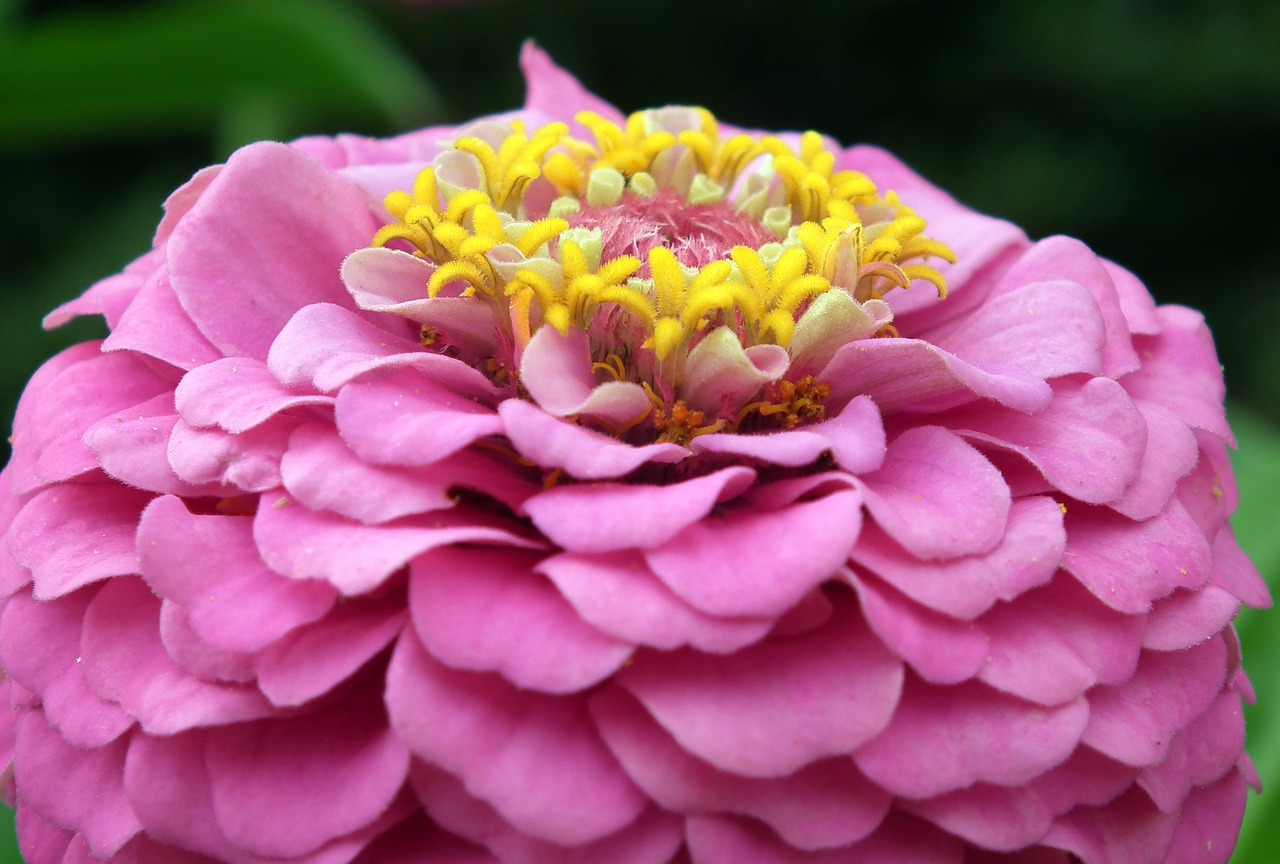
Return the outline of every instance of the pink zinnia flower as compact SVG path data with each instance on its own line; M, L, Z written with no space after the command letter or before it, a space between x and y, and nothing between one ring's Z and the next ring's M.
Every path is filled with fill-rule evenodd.
M1243 751L1242 700L1252 698L1230 622L1241 604L1267 605L1269 596L1226 523L1235 504L1220 369L1200 315L1155 304L1137 278L1066 237L1031 242L1013 225L969 211L877 148L840 149L821 136L742 134L699 109L669 108L624 117L528 46L526 108L474 124L377 141L349 136L250 145L173 193L151 252L49 317L102 314L111 336L61 353L36 373L19 406L3 495L0 648L12 709L3 726L22 849L31 863L95 861L374 864L461 862L859 862L1223 862L1230 856L1253 771Z

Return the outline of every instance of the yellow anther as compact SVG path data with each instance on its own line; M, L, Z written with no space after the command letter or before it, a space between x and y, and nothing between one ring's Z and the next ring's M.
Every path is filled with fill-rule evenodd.
M435 298L446 285L456 281L465 281L469 286L468 292L492 296L492 287L486 274L471 261L455 260L440 265L432 275L427 284L428 297Z
M569 228L569 224L566 220L559 218L547 218L531 224L518 239L515 244L518 250L527 258L533 256L540 247L557 237Z
M653 281L659 316L667 317L678 315L682 305L687 282L685 274L674 254L664 247L654 247L647 256Z

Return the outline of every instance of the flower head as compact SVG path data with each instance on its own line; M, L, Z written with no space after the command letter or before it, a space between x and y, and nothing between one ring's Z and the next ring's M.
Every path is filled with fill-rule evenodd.
M171 196L152 251L50 317L102 314L111 336L61 353L36 373L19 407L0 510L9 546L0 556L0 658L7 676L13 800L28 861L425 862L1225 862L1254 772L1243 750L1242 700L1252 698L1230 622L1240 605L1270 602L1226 521L1235 504L1220 370L1203 320L1189 309L1156 306L1137 278L1066 237L1031 242L1015 226L967 210L879 149L839 147L818 135L741 133L701 109L665 108L622 117L530 46L523 58L531 92L522 111L383 141L344 136L248 146Z

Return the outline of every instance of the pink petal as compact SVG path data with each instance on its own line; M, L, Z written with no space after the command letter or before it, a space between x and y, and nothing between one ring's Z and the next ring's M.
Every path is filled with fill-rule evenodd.
M1186 424L1169 410L1150 402L1136 401L1136 405L1142 414L1148 429L1146 448L1135 480L1120 498L1111 502L1111 508L1132 519L1143 520L1156 516L1174 494L1178 481L1195 467L1199 453L1195 435Z
M118 702L149 734L168 735L198 726L257 718L270 714L272 709L256 690L240 686L209 683L190 676L170 658L161 643L159 632L159 602L140 579L116 578L103 585L89 605L85 615L82 642L83 665L86 677L100 697Z
M1066 538L1061 510L1050 498L1037 497L1015 500L1010 509L1006 532L998 545L986 554L938 563L920 561L894 544L874 522L866 526L853 553L853 560L869 569L915 601L952 617L968 620L975 618L999 600L1009 600L1051 579L1058 568Z
M264 562L275 571L295 579L325 579L343 594L356 595L373 591L417 555L435 547L461 543L481 543L534 549L542 544L512 532L516 525L463 507L405 518L375 526L362 525L330 513L312 511L283 495L266 494L254 520L254 537Z
M278 380L289 385L310 385L323 392L332 393L358 377L382 371L391 372L401 369L417 369L438 385L467 398L490 401L498 391L481 372L456 359L428 351L397 333L408 328L397 319L386 321L387 327L379 327L346 308L328 303L318 303L301 309L292 316L274 341L267 359L268 367Z
M50 483L73 478L97 467L97 460L81 439L87 429L101 419L143 402L171 388L172 384L135 356L124 354L99 354L91 343L67 350L47 363L32 377L20 401L14 418L12 442L15 456L9 474L14 493L23 494Z
M407 777L408 752L387 724L377 695L368 691L299 717L225 726L210 730L206 757L214 808L219 825L231 843L253 854L290 858L312 852L327 842L370 825L388 808Z
M1104 862L1108 864L1147 864L1154 861L1165 861L1174 833L1176 820L1159 812L1142 791L1134 787L1129 792L1101 807L1080 807L1059 819L1042 840L1042 844L1074 852L1081 860Z
M92 591L83 591L57 600L38 602L25 593L16 595L7 601L0 623L0 656L6 676L32 691L39 697L45 719L70 746L88 750L101 747L114 740L131 726L133 721L118 705L99 699L90 687L79 663L81 625Z
M265 359L272 340L297 309L315 302L350 302L338 276L341 261L349 252L367 244L377 227L360 190L285 144L261 142L236 151L174 230L167 246L171 282L179 300L203 335L224 354Z
M1082 744L1067 761L1042 775L1031 784L1053 813L1059 815L1067 812L1078 806L1100 806L1115 799L1133 784L1139 773L1138 769L1113 760Z
M1268 608L1273 604L1266 584L1251 561L1239 546L1230 525L1223 525L1215 536L1212 544L1213 568L1212 582L1223 588L1252 608Z
M681 845L684 833L681 820L651 805L640 816L617 832L584 844L562 845L548 842L520 831L487 804L471 795L458 778L433 766L415 762L412 774L413 786L430 817L446 829L487 846L505 864L662 864L668 864ZM423 864L438 864L433 860Z
M165 211L154 236L154 246L161 247L167 243L173 229L190 210L203 194L215 177L223 170L224 166L220 164L205 167L197 171L190 179L168 196L163 205Z
M947 407L980 398L991 399L1015 410L1026 412L1042 410L1050 401L1051 389L1041 378L1021 371L985 371L928 342L918 340L894 338L875 338L848 343L840 349L817 378L833 388L827 404L841 404L859 395L868 395L885 414L911 406L940 404Z
M68 744L37 711L28 711L18 719L14 759L15 778L21 789L22 800L52 822L82 833L96 856L109 858L142 828L123 793L123 772L127 740L120 739L93 750L79 750Z
M862 495L852 489L766 512L726 508L722 516L710 515L686 528L666 543L644 553L651 570L679 597L701 611L717 616L777 616L798 602L807 592L833 577L845 563L861 528Z
M453 835L434 823L424 813L420 812L377 837L351 864L503 864L485 848Z
M1157 313L1162 329L1158 337L1136 337L1135 344L1143 354L1142 368L1120 380L1132 397L1157 403L1169 409L1190 426L1205 430L1232 444L1234 440L1226 420L1224 405L1225 388L1212 337L1200 313L1180 306L1165 305L1158 308Z
M103 351L128 351L150 356L183 370L189 370L218 359L223 355L200 332L180 305L171 285L167 268L162 266L145 282L103 344Z
M43 600L63 596L95 581L136 572L137 565L134 547L134 535L139 513L151 495L107 482L65 484L45 489L28 500L9 527L9 544L15 563L32 571L34 597Z
M1118 499L1135 480L1148 440L1148 425L1120 385L1106 378L1091 378L1082 384L1074 381L1058 383L1050 406L1039 414L1024 416L984 404L969 405L945 416L939 422L966 438L1018 453L1033 464L1051 485L1073 498L1090 503L1102 503ZM1172 491L1172 481L1156 512L1163 507ZM1167 451L1156 442L1151 453L1164 455Z
M1183 806L1184 800L1194 787L1207 786L1232 773L1245 743L1245 722L1239 693L1228 691L1220 694L1207 711L1187 727L1179 731L1171 743L1167 757L1159 764L1145 769L1137 781L1163 812L1176 815Z
M1179 590L1155 604L1147 618L1147 627L1143 639L1143 646L1154 650L1171 651L1191 647L1225 629L1235 617L1240 607L1240 601L1229 592L1210 584L1193 591Z
M677 394L691 407L712 412L736 412L767 383L778 380L787 370L791 358L781 346L765 344L744 348L731 327L722 326L703 336L689 353L685 361L684 376Z
M1066 519L1069 534L1061 565L1103 602L1120 612L1134 614L1148 611L1153 601L1169 594L1176 588L1197 588L1209 576L1211 559L1210 547L1180 503L1174 499L1158 516L1138 524L1107 510L1077 505L1069 507Z
M989 656L979 678L1000 691L1049 706L1073 700L1096 684L1121 684L1130 679L1137 665L1143 639L1144 623L1142 617L1121 614L1104 605L1072 579L1061 577L987 613L979 622L990 638Z
M198 429L179 419L173 428L168 445L168 462L180 479L194 485L223 484L251 493L278 487L281 483L279 466L290 434L303 421L285 416L279 416L245 433L231 434L217 428Z
M724 773L684 752L653 720L634 699L615 687L595 694L590 701L593 716L605 740L631 776L662 808L679 813L706 813L727 812L759 818L775 830L788 844L808 850L842 846L863 839L878 826L889 810L890 796L861 776L849 759L839 758L816 762L785 778L754 779Z
M1241 772L1232 772L1213 785L1193 790L1183 804L1164 864L1227 864L1235 846L1246 803L1247 787Z
M887 729L857 752L854 759L866 775L896 794L912 798L926 798L950 792L981 781L1004 785L1020 785L1067 760L1076 746L1089 720L1089 704L1082 698L1053 707L1045 707L1009 697L974 681L949 687L931 686L908 676L900 705Z
M154 500L143 513L137 528L138 566L149 586L161 596L184 607L195 632L206 642L227 652L258 652L291 630L323 616L332 606L337 593L326 582L289 580L268 569L260 559L252 538L252 520L246 517L197 515L190 513L180 499L167 496Z
M527 89L525 109L571 124L576 114L585 111L592 111L615 123L624 123L625 119L618 110L583 87L573 75L556 65L549 55L530 39L521 46L520 65L525 78Z
M732 652L761 638L774 623L771 618L737 618L707 615L684 602L655 577L641 555L635 551L596 554L561 553L540 561L536 569L547 576L574 607L581 618L603 632L622 640L668 650L687 645L706 652L722 654Z
M982 848L1012 853L1032 845L1046 833L1055 816L1034 788L1026 786L1008 787L977 783L971 786L923 801L906 803L907 809L966 841Z
M19 800L15 802L15 825L19 849L24 861L31 862L51 861L60 862L75 835L56 825Z
M609 479L621 477L648 463L675 463L686 457L689 451L673 443L656 443L640 446L632 446L611 437L560 419L520 399L507 399L499 407L499 413L505 425L506 436L517 451L543 469L561 468L571 476L586 480Z
M503 421L495 412L439 386L413 370L403 370L385 376L354 382L343 388L338 397L336 416L337 426L348 446L363 459L376 464L412 467L428 465L463 449L482 438L504 433Z
M283 707L298 706L324 695L351 677L388 646L404 629L407 616L399 603L350 597L323 619L297 628L263 651L257 662L258 687L273 704Z
M601 384L595 384L586 334L578 330L572 330L564 337L551 327L540 327L521 353L520 364L521 383L540 407L557 418L575 415L592 418L614 427L622 427L643 416L653 407L643 388L633 382L611 381Z
M153 249L126 266L123 272L102 279L94 284L81 296L58 307L44 317L41 325L48 330L58 328L77 317L89 315L100 315L105 319L109 330L117 326L123 313L135 298L141 287L163 263L163 250Z
M1124 268L1104 258L1102 262L1116 290L1120 305L1131 333L1145 335L1159 334L1160 326L1155 304L1151 294L1136 276Z
M614 672L631 655L632 645L607 636L583 621L549 581L533 570L540 557L523 551L450 547L430 551L416 558L411 566L409 602L419 639L434 658L454 669L497 673L518 687L549 693L571 693L585 690Z
M233 357L228 357L187 372L174 393L177 411L187 423L202 427L216 425L232 433L241 433L257 427L278 413L307 406L325 407L333 405L332 397L295 391L277 381L262 361Z
M849 600L842 600L831 620L821 628L801 635L762 642L725 657L708 655L686 649L670 654L642 652L616 678L687 751L722 770L753 777L777 777L822 758L847 753L880 732L892 717L902 682L901 663L869 632Z
M388 670L386 699L393 726L415 755L461 777L469 793L493 805L517 830L554 843L576 845L603 838L632 822L646 806L645 798L631 783L600 740L580 703L514 688L497 676L453 671L434 662L409 631L400 640Z
M745 467L735 466L693 479L661 486L633 485L603 482L555 487L535 495L525 502L525 510L534 524L548 539L567 550L588 553L614 551L631 548L654 548L666 542L690 525L706 517L715 506L740 495L755 479L755 472Z
M891 442L883 467L864 477L867 507L877 524L908 551L921 559L944 559L993 551L1004 535L1011 503L1010 492L997 469L977 451L950 432L937 427L924 426L907 429Z
M1126 764L1144 766L1156 764L1165 758L1174 734L1204 712L1214 701L1222 689L1226 672L1227 649L1222 637L1216 637L1193 648L1177 652L1144 652L1132 679L1122 684L1095 688L1089 695L1090 719L1082 740L1093 748Z
M762 825L751 820L716 816L697 816L687 821L687 841L693 860L700 862L751 862L755 864L907 864L960 864L967 860L961 844L957 839L909 816L894 813L868 838L856 844L836 849L806 852L791 847Z
M181 480L169 465L168 450L173 430L179 419L175 411L172 393L162 393L152 399L103 419L85 433L83 441L91 450L105 473L128 485L154 492L198 497L222 491L213 484L194 485Z
M166 653L184 669L196 678L215 682L244 683L254 681L254 656L246 652L227 651L204 642L192 626L188 615L182 607L172 601L164 600L161 605L159 624L161 640Z
M851 581L857 591L862 609L869 625L891 651L904 659L924 680L937 684L953 684L973 678L989 659L987 637L982 628L972 623L944 616L916 604L888 586L883 585L873 578L852 574Z

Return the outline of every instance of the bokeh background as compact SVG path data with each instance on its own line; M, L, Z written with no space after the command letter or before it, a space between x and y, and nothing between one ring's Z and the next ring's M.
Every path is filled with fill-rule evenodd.
M968 204L1021 224L1033 236L1070 233L1139 274L1159 301L1192 305L1205 311L1226 369L1242 502L1235 522L1243 543L1272 585L1280 584L1280 337L1279 206L1275 159L1280 150L1280 3L1197 0L1000 0L978 4L879 0L755 2L524 0L218 0L0 0L0 412L6 425L23 385L41 361L67 344L104 335L100 323L82 320L50 334L39 329L42 315L146 250L165 196L195 172L249 141L344 131L383 135L429 123L457 121L519 105L524 92L515 60L522 40L533 37L593 90L627 111L676 102L703 104L737 126L824 130L841 141L880 143ZM1234 864L1273 864L1280 844L1280 626L1266 613L1245 612L1238 622L1260 703L1250 711L1248 747L1270 792L1251 799ZM20 861L7 811L0 820L0 864Z

